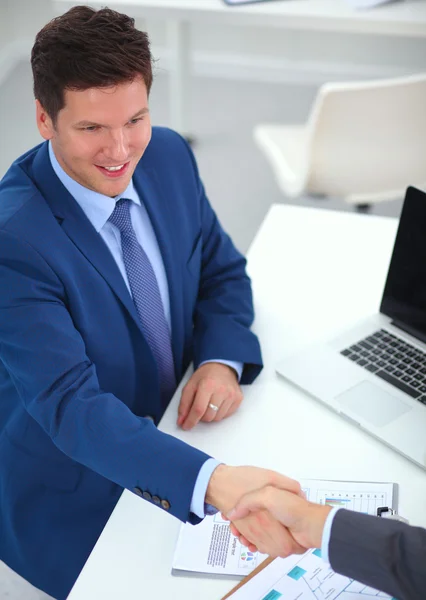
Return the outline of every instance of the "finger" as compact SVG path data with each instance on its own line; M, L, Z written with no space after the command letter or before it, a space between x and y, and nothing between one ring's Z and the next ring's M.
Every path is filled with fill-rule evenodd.
M232 405L232 401L228 400L224 400L226 401L223 401L219 408L219 410L215 413L214 420L215 421L220 421L224 419L227 415Z
M189 430L199 423L199 422L203 417L206 412L211 396L211 392L203 386L199 385L196 392L194 399L190 407L189 412L182 424L182 428L185 430Z
M284 534L282 535L282 539L275 546L270 546L268 542L263 549L259 548L259 551L263 553L268 554L271 556L285 558L293 554L302 554L306 552L306 548L302 547L299 543L295 541L290 532L284 529Z
M240 535L239 538L240 543L244 546L248 547L250 544L250 542L242 535Z
M262 517L261 524L266 534L264 537L264 544L260 542L258 543L259 551L275 556L286 557L292 554L299 554L305 552L306 548L302 547L293 537L292 533L287 528L283 526L268 513L258 513ZM266 524L269 520L269 524L265 525ZM253 543L256 541L252 539Z
M234 403L236 402L232 403L226 414L223 418L227 418L233 415L238 409L241 403L242 402Z
M229 408L227 413L224 418L230 417L232 415L239 409L244 398L243 393L240 388L238 385L238 387L232 394L230 400L231 400L231 404Z
M243 399L243 395L239 387L239 386L230 389L221 406L220 405L220 409L216 415L215 421L220 421L234 414L239 407Z
M190 379L183 389L180 402L179 404L177 425L181 427L187 417L190 410L190 408L193 403L196 391L196 385Z
M245 546L252 552L257 552L258 550L258 548L243 536L241 534L238 538L240 542L243 546Z
M233 523L230 523L230 528L232 535L239 538L240 534L241 535L240 533Z
M293 479L279 473L273 472L272 473L270 485L276 488L290 492L291 492L302 497L305 497L299 482Z
M220 410L217 412L214 421L220 421L234 414L239 407L243 399L243 395L239 387L235 390L231 390L228 395L220 406Z
M280 524L265 511L260 511L254 515L250 515L245 519L236 523L236 527L240 530L243 537L257 547L260 552L274 556L280 556L285 557L295 553L300 553L304 551L301 545L296 542L288 530Z
M211 422L216 420L216 415L222 410L223 400L215 394L210 398L206 411L201 420L204 422Z
M244 495L234 508L226 516L230 521L234 521L246 518L250 513L262 510L267 509L267 495L265 492L266 488L261 489Z
M227 399L229 394L227 386L223 384L217 385L215 382L206 412L202 419L205 422L211 422L215 420L221 420L217 418L218 413L222 414L223 410L223 406ZM219 410L215 410L212 406L217 408Z

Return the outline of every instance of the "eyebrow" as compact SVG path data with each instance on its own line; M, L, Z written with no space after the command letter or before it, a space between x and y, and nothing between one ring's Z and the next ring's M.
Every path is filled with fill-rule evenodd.
M73 126L76 127L84 127L93 126L104 127L104 125L95 122L85 120L81 121L80 121ZM129 118L128 121L132 120L141 116L148 113L149 109L145 107Z

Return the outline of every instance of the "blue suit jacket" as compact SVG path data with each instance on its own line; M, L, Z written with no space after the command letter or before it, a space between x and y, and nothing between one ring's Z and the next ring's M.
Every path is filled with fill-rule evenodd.
M170 513L183 521L196 521L189 508L197 475L207 455L160 431L144 416L151 416L157 424L166 408L160 404L157 367L143 334L134 305L114 259L102 239L53 172L46 142L17 159L0 183L0 558L33 584L60 599L67 595L103 528L124 487L157 501L168 500ZM193 155L182 138L170 130L154 128L152 139L134 174L134 184L149 213L162 253L170 292L174 362L178 382L192 359L196 365L213 357L245 363L241 383L250 383L262 369L258 340L249 330L253 317L250 282L245 273L245 261L222 229L204 193Z

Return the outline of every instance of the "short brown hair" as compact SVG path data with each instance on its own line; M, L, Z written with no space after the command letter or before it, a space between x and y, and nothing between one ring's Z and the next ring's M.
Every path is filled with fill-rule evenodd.
M65 105L64 90L83 90L95 87L106 87L133 80L138 76L142 76L149 94L152 83L152 58L147 34L135 28L133 19L126 15L107 8L97 11L87 6L76 6L60 16L53 19L37 34L31 55L31 62L34 84L34 94L55 124L59 112Z

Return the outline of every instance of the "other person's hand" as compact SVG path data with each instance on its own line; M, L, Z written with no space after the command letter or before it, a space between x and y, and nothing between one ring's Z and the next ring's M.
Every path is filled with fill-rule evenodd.
M244 520L257 513L266 511L286 528L296 543L305 549L321 547L322 536L325 523L331 507L308 502L300 495L269 485L262 489L251 492L242 497L234 509L226 515L233 523L232 530L235 536L243 532L248 541L256 544L254 539L240 530L239 526L240 520ZM277 555L284 557L289 555L287 543L279 549ZM269 553L269 547L267 543L266 546L262 546L262 552ZM274 544L270 546L276 553L276 545Z
M214 471L207 488L206 501L221 511L224 515L228 514L242 496L250 498L250 493L265 487L289 490L289 495L302 494L300 484L296 481L273 471L254 467L232 467L220 464ZM233 531L237 530L241 543L265 553L275 556L282 555L283 551L287 555L304 552L305 548L295 541L286 528L281 525L271 513L261 508L251 511L243 508L244 516L233 519Z
M200 421L206 422L219 421L233 414L241 404L243 397L237 378L237 374L232 367L219 363L209 362L199 367L193 374L183 389L178 411L178 417L177 424L185 430L190 430Z

